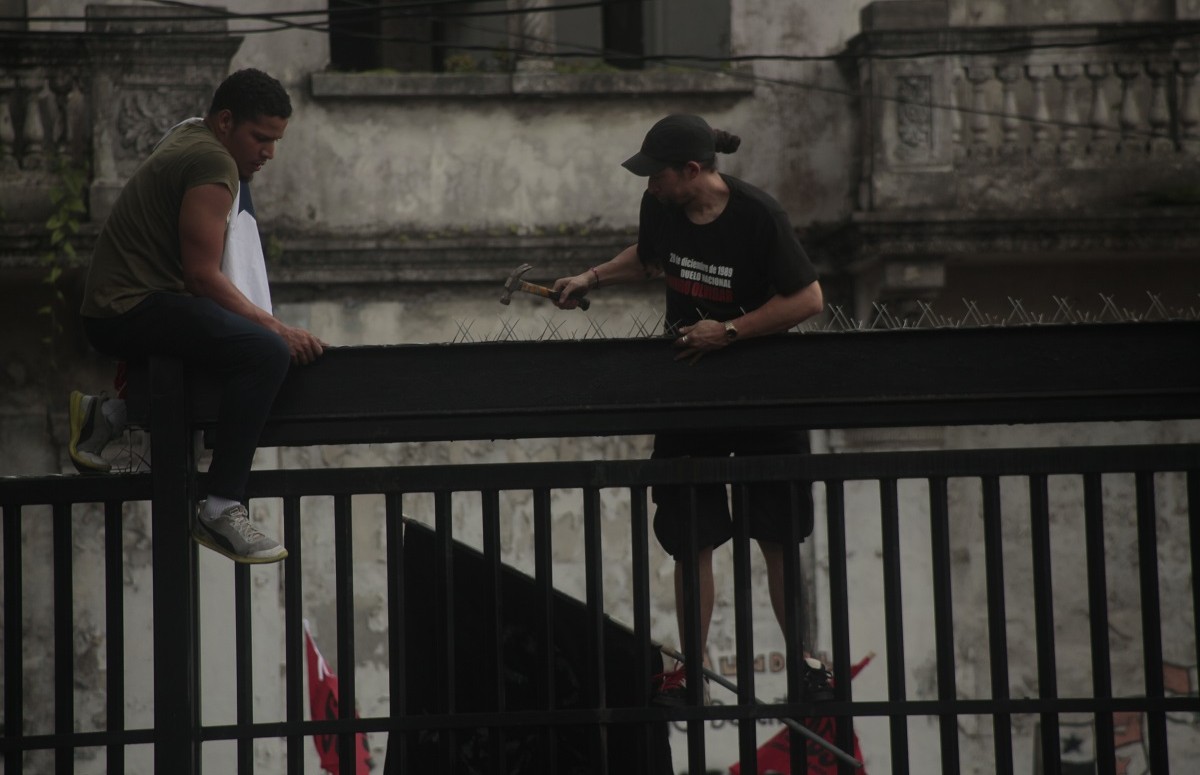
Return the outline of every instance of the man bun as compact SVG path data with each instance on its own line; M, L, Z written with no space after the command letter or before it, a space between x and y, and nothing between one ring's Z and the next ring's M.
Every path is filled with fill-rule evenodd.
M715 152L729 154L736 152L739 147L742 139L737 135L732 134L723 130L713 129Z

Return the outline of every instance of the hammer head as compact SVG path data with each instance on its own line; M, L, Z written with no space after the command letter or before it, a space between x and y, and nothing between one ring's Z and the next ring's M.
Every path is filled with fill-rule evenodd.
M526 263L519 266L511 272L504 284L504 292L500 300L501 303L506 305L510 303L512 293L517 290L520 290L522 277L526 272L532 268L532 264Z

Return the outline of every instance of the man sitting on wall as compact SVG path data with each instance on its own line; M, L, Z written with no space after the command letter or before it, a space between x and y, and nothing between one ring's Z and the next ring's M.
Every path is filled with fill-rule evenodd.
M275 143L282 138L293 108L281 83L261 71L249 69L235 72L218 87L207 115L200 122L185 122L168 134L126 184L99 236L87 280L81 309L85 333L98 351L129 361L160 354L182 358L189 369L217 376L222 389L216 436L209 473L209 498L198 504L192 532L196 541L242 563L274 562L286 558L287 550L252 526L243 502L245 486L261 430L291 362L307 365L322 354L324 343L308 331L284 324L246 295L221 269L231 220L238 217L239 180L249 181L274 155ZM106 401L80 394L72 397L72 461L83 468L104 469L99 453L111 434L110 420L121 420L115 406L106 413Z

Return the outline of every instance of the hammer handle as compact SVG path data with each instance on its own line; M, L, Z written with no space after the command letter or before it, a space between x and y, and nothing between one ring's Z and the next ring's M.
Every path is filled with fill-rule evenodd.
M552 289L525 281L521 281L521 290L545 297L549 299L554 299L558 295ZM590 300L585 297L575 296L571 296L577 301L579 308L586 310L590 307Z

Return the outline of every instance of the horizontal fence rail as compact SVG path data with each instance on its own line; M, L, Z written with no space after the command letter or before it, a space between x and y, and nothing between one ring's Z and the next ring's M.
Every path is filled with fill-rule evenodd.
M634 434L695 428L841 428L1170 419L1193 416L1200 399L1200 363L1185 355L1200 347L1200 320L1088 325L1005 326L793 334L750 340L689 365L672 359L671 340L662 338L329 348L319 361L296 372L279 395L265 434L271 444L357 443L438 439L482 439ZM149 423L151 377L143 368L130 375L130 412L133 419ZM203 382L191 393L189 413L203 424L215 417L217 392Z

